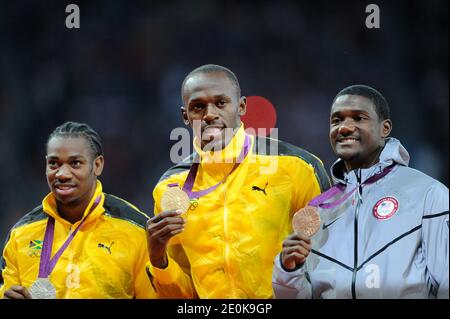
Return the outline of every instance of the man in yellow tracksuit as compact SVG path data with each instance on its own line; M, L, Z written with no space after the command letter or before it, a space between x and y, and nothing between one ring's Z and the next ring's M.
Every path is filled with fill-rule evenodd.
M99 135L86 124L67 122L57 128L50 136L47 144L46 175L51 192L43 199L42 204L23 217L12 229L3 252L1 263L0 290L0 297L14 299L43 298L155 298L156 295L146 271L148 260L145 226L148 217L132 205L121 199L103 192L101 183L97 178L102 172L104 160Z
M155 216L147 223L150 260L149 270L158 295L165 298L271 298L273 294L271 282L273 259L281 247L282 240L292 231L291 222L293 214L307 204L309 200L329 188L329 179L320 160L306 151L281 141L247 135L240 120L246 109L246 98L241 96L237 78L229 69L215 65L206 65L192 71L185 79L182 86L183 106L181 110L185 124L193 126L195 153L168 171L162 176L153 193L155 204ZM164 212L160 203L164 194L170 187L180 187L190 196L191 204L187 212L169 210Z

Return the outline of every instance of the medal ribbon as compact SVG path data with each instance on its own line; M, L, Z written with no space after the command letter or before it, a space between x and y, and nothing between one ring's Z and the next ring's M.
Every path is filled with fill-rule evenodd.
M329 199L340 193L343 193L346 186L342 184L337 184L325 192L311 200L308 204L308 206L318 207L326 209L334 208L343 202L353 194L357 190L358 186L354 188L348 193L339 199L333 202L329 203L324 203ZM361 187L374 183L382 178L392 171L396 164L392 164L384 169L379 173L372 176L362 183Z
M51 253L54 237L54 232L55 220L53 217L49 216L44 237L44 241L40 260L39 273L39 278L48 278L50 274L54 268L57 262L61 256L73 239L81 227L84 223L88 215L96 208L99 203L101 199L101 194L95 200L89 212L86 216L72 233L70 233L68 237L64 243L53 257L51 259Z
M220 184L224 183L228 176L232 174L238 167L248 154L251 142L251 139L249 135L245 135L245 139L243 147L232 169L225 178L215 185L203 190L195 192L192 191L195 182L196 176L198 171L199 163L194 163L191 167L182 189L183 191L187 193L190 199L199 198L208 194L215 190ZM170 187L177 186L172 184L168 186Z

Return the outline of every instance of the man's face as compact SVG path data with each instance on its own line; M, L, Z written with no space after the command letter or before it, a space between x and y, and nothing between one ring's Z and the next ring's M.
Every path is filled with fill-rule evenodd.
M373 103L371 100L365 97L356 95L343 95L338 97L332 106L330 120L330 140L333 150L338 157L345 161L346 165L348 171L357 168L367 168L378 162L379 155L384 145L384 138L388 136L391 130L391 124L390 120L385 120L380 122Z
M78 137L74 138L68 137L54 137L49 142L47 146L46 167L46 175L48 184L57 201L61 204L68 206L87 205L95 191L97 178L102 172L104 162L102 156L93 159L92 151L87 141L84 137Z
M246 103L245 97L240 97L237 87L233 83L223 72L212 72L210 73L197 73L192 75L185 83L183 91L183 106L181 109L184 122L192 126L194 131L195 136L201 140L201 145L202 149L214 150L223 149L230 141L234 133L229 131L240 127L240 116L245 115Z

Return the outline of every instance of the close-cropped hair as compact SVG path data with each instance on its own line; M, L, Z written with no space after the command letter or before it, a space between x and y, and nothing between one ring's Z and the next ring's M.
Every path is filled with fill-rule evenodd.
M377 90L367 85L358 84L356 85L352 85L345 88L339 92L333 100L333 104L339 96L346 95L356 95L365 97L371 100L375 107L375 111L377 114L380 121L387 120L385 119L390 119L390 110L389 105L387 101L383 95Z
M87 124L68 121L57 127L49 136L47 141L47 145L50 140L55 137L64 137L73 138L82 137L86 139L89 145L94 156L95 157L103 155L103 152L101 140L99 134L94 130Z
M236 76L232 71L225 67L219 65L211 64L207 64L199 67L190 72L184 79L181 88L181 93L183 97L183 92L186 81L191 77L196 74L201 73L224 73L230 80L236 88L238 92L239 96L240 96L241 91L240 87L239 82Z

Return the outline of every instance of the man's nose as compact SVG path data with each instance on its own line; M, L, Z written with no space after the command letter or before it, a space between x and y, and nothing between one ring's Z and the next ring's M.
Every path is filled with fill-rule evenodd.
M218 119L217 108L215 104L214 103L210 103L206 106L205 111L205 112L203 116L203 120L206 122L210 122L215 120Z
M61 179L70 179L72 177L71 174L70 168L66 165L62 165L57 171L56 174L56 178Z
M349 120L346 120L342 122L338 129L338 134L347 135L353 133L355 130L355 126L353 121Z

